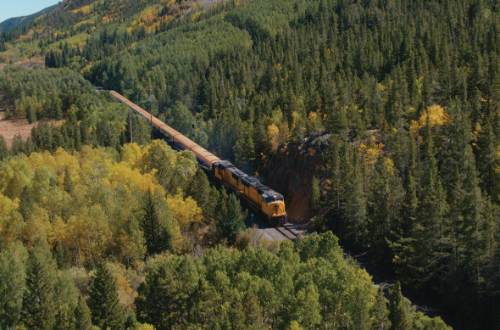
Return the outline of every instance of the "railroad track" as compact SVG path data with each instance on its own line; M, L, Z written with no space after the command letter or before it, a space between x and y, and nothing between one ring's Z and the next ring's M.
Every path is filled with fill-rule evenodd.
M294 240L302 236L301 232L298 231L293 225L289 224L285 224L284 226L276 227L274 227L274 229L287 239L292 240Z

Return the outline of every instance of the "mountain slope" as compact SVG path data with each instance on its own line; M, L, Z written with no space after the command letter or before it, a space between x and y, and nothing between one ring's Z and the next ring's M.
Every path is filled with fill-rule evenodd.
M68 67L80 72L96 85L120 91L222 157L233 160L239 166L277 182L287 196L292 196L296 187L311 182L310 194L295 191L312 215L321 214L315 225L319 231L335 231L352 254L365 256L368 266L402 282L404 291L413 295L423 305L429 305L463 328L493 328L500 320L496 308L500 299L500 226L498 219L500 196L499 159L500 73L499 8L494 1L468 0L440 1L271 0L229 1L205 8L206 1L67 1L7 44L5 60L17 49L20 56L43 55L48 66ZM300 156L316 152L303 143L309 136L324 136L330 137L324 151L308 164Z
M19 17L10 18L0 23L0 33L5 32L12 32L13 30L22 29L32 24L43 15L48 14L54 10L58 5L54 5L44 9L38 12L31 15Z

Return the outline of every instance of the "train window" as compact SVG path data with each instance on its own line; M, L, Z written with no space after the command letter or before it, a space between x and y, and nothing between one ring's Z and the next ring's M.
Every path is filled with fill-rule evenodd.
M270 203L275 201L276 200L272 197L274 196L265 196L264 199L266 203Z

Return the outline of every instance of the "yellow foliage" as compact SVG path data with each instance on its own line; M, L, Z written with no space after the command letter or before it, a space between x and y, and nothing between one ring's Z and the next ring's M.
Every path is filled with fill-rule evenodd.
M313 122L317 120L318 120L318 114L315 112L310 112L308 116L309 121Z
M17 215L16 210L18 207L18 200L14 201L5 196L0 193L0 250L6 246L10 243L16 240L24 224L20 218L20 216L15 216Z
M52 230L52 226L49 219L49 215L47 211L39 207L34 207L31 213L29 218L27 219L23 234L24 241L33 243L39 240L46 240Z
M119 163L111 166L108 179L109 179L111 186L115 186L119 184L129 187L130 190L134 190L138 189L143 192L153 189L156 185L154 176L152 173L142 174L138 171L140 170L130 168L126 163Z
M33 175L33 170L28 164L25 157L16 157L0 164L0 192L7 196L12 198L20 195L25 187L29 184Z
M67 229L68 227L66 223L59 217L53 222L51 230L48 234L48 242L53 245L54 244L58 242L63 243L67 240Z
M373 165L384 150L384 144L380 143L376 143L374 142L369 145L367 145L363 143L360 144L358 148L360 152L364 155L365 159L368 164Z
M3 218L9 215L13 212L17 210L18 206L18 200L14 201L0 193L0 218Z
M291 129L294 130L297 126L297 125L302 119L302 118L301 114L297 111L293 111L291 114L292 121L291 122Z
M416 134L419 131L420 127L419 123L417 121L413 120L411 120L410 125L410 130L412 134Z
M99 206L95 206L90 208L87 212L82 212L82 214L71 217L68 222L68 230L70 238L72 239L67 242L69 250L76 252L77 264L81 264L93 261L95 261L101 257L112 238L112 233L109 227L109 223L105 218L105 214Z
M270 124L267 128L267 134L268 140L270 144L272 151L276 151L279 145L279 135L280 131L277 125L273 123L274 124Z
M439 105L435 104L428 107L421 115L419 119L419 129L427 125L428 121L430 125L432 127L438 126L442 126L448 123L449 119L448 115L443 107Z
M139 21L147 25L148 25L152 23L156 20L158 16L159 6L153 6L145 9L139 14Z
M296 321L292 321L291 323L290 321L290 324L288 328L288 330L303 330L303 328L300 324L300 323Z
M125 306L132 308L134 304L135 298L137 297L137 293L131 285L129 280L127 276L127 269L121 264L116 263L112 263L107 265L114 278L116 283L118 296L120 303Z
M384 157L384 166L386 170L390 175L394 175L394 162L391 158L387 157Z
M134 143L132 143L124 146L123 146L121 154L122 161L130 165L131 167L136 168L142 168L143 166L143 158L145 153L143 148L141 148L138 144Z
M201 223L203 219L203 213L201 209L197 204L196 201L189 197L185 199L179 194L167 197L167 205L174 221L172 228L171 226L172 241L172 245L175 251L179 252L182 251L189 250L187 243L184 239L182 233L186 234L192 229L192 225Z
M90 14L92 12L92 8L90 4L80 7L73 10L71 11L74 13L78 13L86 15Z
M145 323L147 324L140 324L135 326L134 330L155 330L155 327L153 325L149 324Z
M381 83L377 83L376 87L377 91L377 92L382 93L386 91L386 86Z
M194 13L193 13L191 17L193 23L194 22L198 22L200 20L202 13L200 12L196 12Z
M310 112L308 116L308 122L310 130L315 131L319 131L323 130L323 127L322 118L320 114L316 112Z
M104 253L111 251L122 260L134 261L143 259L145 253L144 238L138 222L143 205L142 195L149 190L159 191L171 212L172 244L174 251L180 251L186 247L182 234L185 229L189 230L191 225L203 221L203 212L192 198L183 198L182 193L167 198L165 190L159 183L154 166L166 166L159 171L167 179L164 186L186 187L191 181L197 170L196 162L190 152L176 153L161 141L142 148L135 144L124 146L120 157L106 149L86 146L79 152L70 153L62 149L52 152L32 153L29 157L23 156L13 157L0 163L0 249L7 243L20 239L30 244L39 239L46 240L52 246L59 245L77 266L97 261ZM33 201L29 206L29 212L24 220L19 210L21 196L25 190ZM154 151L159 158L148 159L148 151Z
M181 195L177 194L176 196L167 196L167 204L170 211L174 218L183 230L193 224L201 222L203 218L203 214L201 208L197 204L195 200L190 197L184 199Z

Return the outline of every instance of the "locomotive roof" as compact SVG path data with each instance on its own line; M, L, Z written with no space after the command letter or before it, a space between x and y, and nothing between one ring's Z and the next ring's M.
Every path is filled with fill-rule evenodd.
M249 175L235 167L232 163L226 160L222 160L215 163L215 165L226 169L241 180L245 184L249 186L254 187L263 198L268 202L276 201L280 201L284 200L284 196L279 193L261 183L257 178Z

